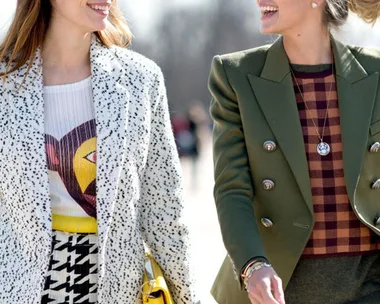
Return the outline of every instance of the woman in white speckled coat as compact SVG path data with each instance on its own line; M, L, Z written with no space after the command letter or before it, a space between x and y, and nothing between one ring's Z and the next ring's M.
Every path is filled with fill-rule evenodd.
M155 63L127 49L131 39L131 34L115 0L20 0L14 21L0 49L0 154L0 304L76 303L127 304L140 302L145 258L144 243L148 247L162 268L174 300L178 304L197 303L189 259L188 229L183 220L183 192L181 171L170 123L163 75Z

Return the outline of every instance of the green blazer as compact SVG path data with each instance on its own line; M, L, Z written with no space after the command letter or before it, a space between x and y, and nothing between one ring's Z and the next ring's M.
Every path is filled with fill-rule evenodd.
M224 243L228 253L211 292L220 304L241 304L250 303L246 294L241 288L240 273L245 264L254 257L266 257L282 279L286 287L313 229L314 219L310 181L302 134L288 60L280 37L273 45L216 57L213 61L209 83L209 89L213 97L210 110L214 123L213 133L215 184L214 194ZM380 96L379 91L380 50L346 46L333 39L333 46L340 111L345 179L348 193L353 210L361 221L375 232L380 235L380 224L375 225L380 212L380 190L371 189L373 182L380 178L380 152L370 152L369 148L376 142L380 142ZM263 148L263 143L269 140L276 142L277 148L273 153ZM264 188L262 183L266 178L274 181L275 187L269 191ZM262 223L262 219L270 219L274 226L266 228Z

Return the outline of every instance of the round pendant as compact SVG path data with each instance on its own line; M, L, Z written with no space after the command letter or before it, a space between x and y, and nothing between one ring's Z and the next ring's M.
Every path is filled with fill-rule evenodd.
M319 155L324 156L328 155L330 152L330 148L329 144L325 143L326 142L323 142L319 143L317 147L317 151Z

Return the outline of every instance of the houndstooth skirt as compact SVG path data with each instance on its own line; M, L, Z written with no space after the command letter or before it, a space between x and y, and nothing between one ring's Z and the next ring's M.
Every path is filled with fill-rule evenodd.
M79 303L88 304L96 303L97 301L98 255L97 235L93 234L73 234L57 231L53 231L52 253L48 272L45 283L41 304L75 304Z

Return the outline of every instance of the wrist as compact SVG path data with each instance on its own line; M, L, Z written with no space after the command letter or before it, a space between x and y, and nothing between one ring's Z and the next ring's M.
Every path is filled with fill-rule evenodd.
M248 264L242 275L242 278L246 291L248 286L248 281L253 274L254 273L262 268L267 267L265 268L270 268L273 266L267 262L261 261L252 261L252 262Z
M256 256L249 260L242 268L240 274L241 278L243 279L243 278L246 274L247 271L249 267L258 262L267 262L268 264L268 259L262 256Z
M261 260L257 260L255 259L251 261L244 267L244 268L242 272L241 277L243 280L247 277L248 271L252 266L257 264L259 263L263 263L265 262Z

